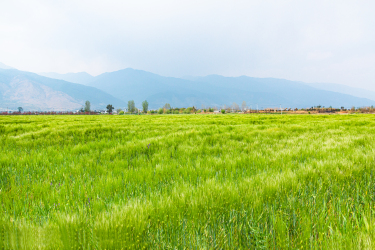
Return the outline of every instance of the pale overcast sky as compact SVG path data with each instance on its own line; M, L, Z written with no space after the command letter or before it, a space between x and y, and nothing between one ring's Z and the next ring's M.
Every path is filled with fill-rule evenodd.
M375 90L375 1L317 0L305 1L301 0L247 1L233 0L228 1L216 0L138 0L134 1L116 0L0 0L0 62L24 70L35 72L56 72L61 73L85 71L94 75L109 71L113 71L129 67L149 71L167 76L177 76L219 74L229 76L246 75L260 77L272 77L311 82L329 82L361 87Z

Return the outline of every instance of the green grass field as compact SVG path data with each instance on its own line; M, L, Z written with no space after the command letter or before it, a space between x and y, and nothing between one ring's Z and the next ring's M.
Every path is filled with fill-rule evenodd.
M6 249L367 249L374 249L375 231L375 115L162 115L158 116L0 116L0 249Z

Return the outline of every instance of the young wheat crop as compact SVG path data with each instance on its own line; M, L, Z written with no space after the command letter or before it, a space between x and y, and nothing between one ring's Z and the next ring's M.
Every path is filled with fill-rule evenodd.
M0 116L0 248L5 249L263 249L316 249L346 248L351 249L374 248L375 210L375 115L300 115L169 115L150 116Z

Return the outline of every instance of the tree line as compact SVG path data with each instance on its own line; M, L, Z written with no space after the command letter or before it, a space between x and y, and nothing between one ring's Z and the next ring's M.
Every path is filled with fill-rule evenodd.
M176 107L172 108L170 104L166 103L163 107L156 110L149 110L149 104L147 100L142 102L142 110L137 109L135 105L135 100L129 100L127 107L127 113L145 113L156 114L154 113L161 114L177 114L182 113L189 114L187 113L208 112L214 112L214 110L218 110L222 113L228 112L228 108L225 104L219 108L214 108L210 107L206 109L202 105L202 109L197 109L195 106L186 108L178 108ZM229 107L233 111L242 111L246 110L247 106L245 100L241 106L241 110L238 104L234 103ZM90 108L90 102L86 101L85 107L82 107L82 112L87 112ZM108 113L112 114L113 110L115 109L112 104L108 104L106 108ZM117 114L123 114L125 113L122 109L117 109Z
M281 109L281 107L267 108L263 109L263 106L259 109L252 106L248 107L245 101L242 102L241 109L238 104L234 102L231 106L224 105L218 108L218 107L213 108L211 107L206 108L203 104L201 109L197 109L195 106L186 108L181 108L173 107L167 102L163 107L156 110L149 110L149 104L147 100L142 102L142 110L136 108L134 100L129 100L127 107L127 112L132 114L137 113L162 114L174 114L205 113L211 113L215 111L223 113L243 112L250 113L255 113L265 111L275 111L273 112L282 111L316 111L321 112L336 111L334 112L342 111L359 112L361 113L374 112L375 110L373 106L369 107L357 107L359 108L352 107L348 109L344 109L344 106L339 109L335 109L330 106L326 108L320 105L305 109L290 109L285 108ZM78 112L85 113L91 113L91 103L87 100ZM115 108L111 103L106 106L107 113L112 114ZM121 109L117 109L117 114L123 114L126 112ZM23 107L18 107L18 113L23 113ZM100 113L100 111L93 111L97 113Z

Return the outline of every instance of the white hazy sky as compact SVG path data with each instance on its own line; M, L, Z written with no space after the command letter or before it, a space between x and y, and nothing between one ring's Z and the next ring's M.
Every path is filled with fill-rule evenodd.
M246 75L260 77L272 77L311 82L327 82L338 83L375 90L375 1L348 0L277 0L273 1L263 0L227 0L130 0L0 0L0 62L24 70L35 72L56 72L61 73L85 71L94 75L130 67L169 76L220 74L228 76Z

